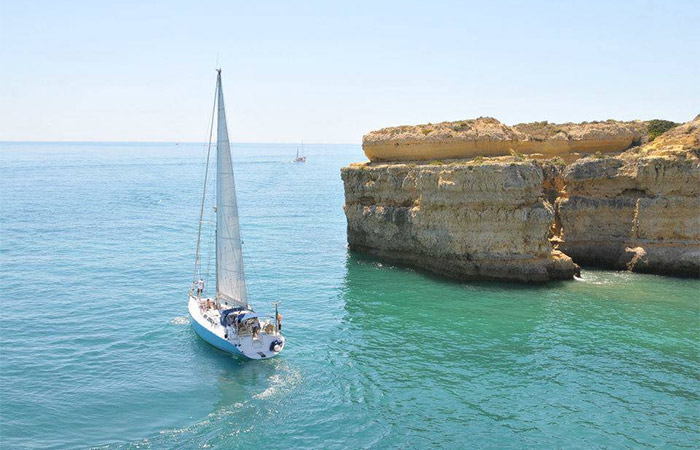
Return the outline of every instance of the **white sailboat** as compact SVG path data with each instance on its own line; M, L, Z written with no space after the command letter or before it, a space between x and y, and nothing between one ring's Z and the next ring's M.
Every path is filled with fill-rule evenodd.
M252 359L267 359L280 353L286 343L281 331L281 319L275 303L275 318L266 318L256 313L249 304L244 271L234 178L222 88L221 73L219 68L216 87L217 123L216 169L216 228L215 237L216 259L216 293L212 296L206 297L203 278L196 279L200 269L199 260L210 151L207 156L195 262L195 273L188 304L191 324L198 335L212 345L224 351Z
M300 157L299 149L297 146L296 153L296 157L294 160L295 163L305 163L306 161L306 156L303 155L303 141L302 144L302 148L301 155Z

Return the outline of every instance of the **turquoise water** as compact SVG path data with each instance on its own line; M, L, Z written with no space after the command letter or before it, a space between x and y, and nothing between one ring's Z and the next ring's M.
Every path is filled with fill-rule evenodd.
M186 289L191 278L202 168L202 145L180 144L0 144L2 314L0 318L0 440L2 448L254 448L259 445L281 448L697 448L700 438L700 281L605 271L583 271L583 280L539 286L492 283L460 284L347 253L340 166L363 158L359 146L308 146L309 163L293 165L294 145L235 145L234 152L244 244L252 303L269 312L272 299L281 299L288 345L279 358L261 362L239 361L206 345L193 333L186 319Z

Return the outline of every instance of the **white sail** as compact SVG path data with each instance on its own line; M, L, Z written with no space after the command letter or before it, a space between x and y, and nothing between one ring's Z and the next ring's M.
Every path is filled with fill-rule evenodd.
M216 188L217 206L216 247L216 283L217 297L247 307L247 292L244 273L236 194L227 127L220 71L217 78L218 104L217 147L217 184Z

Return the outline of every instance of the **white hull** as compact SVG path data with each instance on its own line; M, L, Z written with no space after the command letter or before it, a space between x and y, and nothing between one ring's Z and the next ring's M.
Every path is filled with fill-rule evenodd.
M251 359L268 359L280 353L285 344L285 338L279 333L275 331L269 332L265 331L265 322L256 337L251 334L239 336L229 327L230 334L219 320L219 310L202 308L198 299L190 295L188 307L192 325L197 334L207 342L216 347L231 354L238 355ZM279 346L275 351L275 344Z

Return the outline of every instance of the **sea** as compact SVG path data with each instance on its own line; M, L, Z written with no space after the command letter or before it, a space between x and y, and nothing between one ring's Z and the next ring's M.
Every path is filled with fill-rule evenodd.
M687 449L700 447L700 280L585 269L580 280L542 284L490 282L460 283L348 251L340 167L365 158L359 145L306 145L307 164L293 163L296 144L232 144L250 301L259 312L269 314L278 300L288 344L279 357L265 361L243 361L211 347L194 333L187 316L187 291L192 281L206 145L185 143L12 143L0 143L0 447L4 449L254 449L413 449L628 448Z

